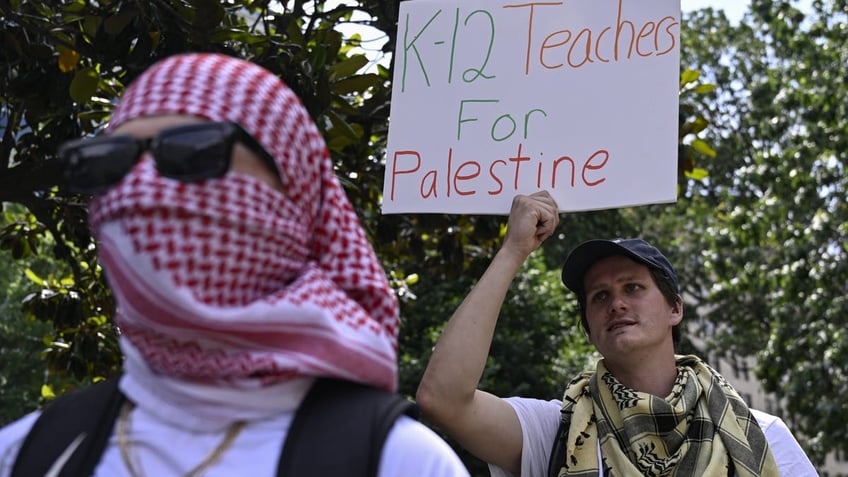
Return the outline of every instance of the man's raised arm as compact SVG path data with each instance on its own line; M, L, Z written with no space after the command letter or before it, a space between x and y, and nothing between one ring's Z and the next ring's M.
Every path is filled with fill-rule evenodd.
M471 453L483 460L518 474L521 462L522 433L517 416L511 406L501 398L477 389L486 363L501 306L513 279L529 255L541 245L555 230L559 220L556 203L546 191L529 195L519 195L514 198L509 217L507 234L501 247L483 275L450 319L437 343L417 391L416 398L425 415Z

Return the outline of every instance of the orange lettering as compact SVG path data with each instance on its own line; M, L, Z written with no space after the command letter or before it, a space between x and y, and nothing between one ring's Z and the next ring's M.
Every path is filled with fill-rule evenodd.
M544 54L546 49L562 46L569 42L571 38L571 32L568 30L562 30L550 34L543 41L542 45L539 52L540 62L543 67L550 69L554 69L562 67L563 63L551 66L546 64L544 58ZM548 44L548 40L555 36L563 33L567 34L566 35L565 39L559 43Z
M651 56L653 54L650 52L646 53L642 53L641 48L641 40L649 37L653 36L654 40L654 45L656 45L656 36L654 28L655 24L652 22L646 22L642 27L639 33L638 38L636 42L636 48L637 54L643 57ZM654 52L656 49L654 47Z

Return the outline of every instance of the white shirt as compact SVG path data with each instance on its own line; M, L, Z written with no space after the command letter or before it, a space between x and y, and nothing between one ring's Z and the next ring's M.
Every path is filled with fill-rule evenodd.
M296 380L258 389L223 389L215 387L192 385L150 374L148 370L129 362L119 387L136 405L130 416L130 447L144 476L163 477L183 475L199 464L223 439L233 421L247 420L247 424L218 462L204 473L204 477L276 476L280 453L296 408L312 382L308 379ZM434 432L423 424L406 416L401 416L389 432L380 458L379 477L469 477L469 473L455 452ZM0 477L9 477L20 446L40 413L34 412L0 429ZM114 430L94 473L94 477L131 477L123 461L116 434ZM328 448L327 455L332 456L333 450Z
M551 450L561 418L562 401L558 400L545 401L537 399L512 397L507 400L517 414L523 432L521 477L546 477ZM781 477L818 477L816 470L784 422L778 417L752 409L752 413L763 430L777 464ZM508 477L513 475L501 468L489 465L492 477Z
M195 466L222 440L224 433L199 434L170 426L152 416L134 412L132 423L133 450L145 476L152 477L182 475ZM379 477L465 477L469 475L463 464L450 447L426 426L404 415L398 420L388 436L380 459ZM250 423L236 439L230 449L203 475L208 477L263 476L275 476L283 441L292 417L288 414L269 419ZM19 446L39 413L30 414L0 430L0 476L9 477ZM121 457L115 436L113 435L94 474L95 477L130 477Z

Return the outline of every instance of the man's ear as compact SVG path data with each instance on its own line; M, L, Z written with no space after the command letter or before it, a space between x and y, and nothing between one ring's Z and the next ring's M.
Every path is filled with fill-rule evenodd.
M592 338L590 334L587 330L584 330L584 333L586 340L590 345L595 346L594 340Z
M679 294L678 294L675 305L671 307L671 322L672 326L678 325L682 321L684 308L682 298Z
M588 324L581 326L582 330L585 338L588 344L594 346L594 343L591 337L591 335L589 331Z

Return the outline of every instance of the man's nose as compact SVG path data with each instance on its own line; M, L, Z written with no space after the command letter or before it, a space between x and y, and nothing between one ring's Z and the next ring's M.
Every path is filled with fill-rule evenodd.
M608 312L612 315L619 313L627 309L627 305L622 295L618 293L614 293L610 298Z

